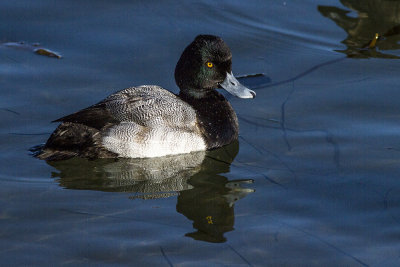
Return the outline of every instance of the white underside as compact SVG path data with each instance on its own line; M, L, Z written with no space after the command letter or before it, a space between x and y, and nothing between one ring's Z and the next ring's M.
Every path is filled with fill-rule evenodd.
M162 128L164 129L148 129L133 123L123 123L119 125L111 128L102 140L103 146L110 151L116 153L119 157L134 158L142 158L159 157L168 155L172 155L188 153L195 151L201 151L206 150L206 145L202 137L195 133L194 132Z

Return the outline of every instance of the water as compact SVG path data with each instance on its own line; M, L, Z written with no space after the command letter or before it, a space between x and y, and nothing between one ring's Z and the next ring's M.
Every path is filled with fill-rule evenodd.
M381 0L359 1L211 1L165 1L161 4L150 1L79 1L42 1L3 1L0 5L0 30L3 43L24 41L23 45L0 45L0 257L2 265L49 265L130 265L191 266L220 265L238 266L293 265L316 266L398 266L400 262L400 168L399 125L400 113L399 80L400 6L398 1ZM154 160L102 160L90 161L79 159L53 163L38 160L29 155L29 148L44 142L57 125L50 121L95 103L114 91L133 85L156 84L177 92L173 76L175 64L185 46L199 33L219 34L229 45L233 53L233 71L238 75L265 73L264 77L247 78L247 82L258 93L255 100L229 98L238 115L241 129L239 142L215 151ZM32 53L36 43L63 56L58 59ZM374 46L370 44L377 32L380 38Z

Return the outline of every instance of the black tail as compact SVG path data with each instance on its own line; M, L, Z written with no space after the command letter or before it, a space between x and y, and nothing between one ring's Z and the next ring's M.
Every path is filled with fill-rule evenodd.
M63 160L78 156L85 158L110 158L117 157L117 155L105 149L101 143L101 134L99 130L79 123L65 122L58 126L58 127L52 134L44 146L36 151L37 152L31 150L37 158L52 161Z

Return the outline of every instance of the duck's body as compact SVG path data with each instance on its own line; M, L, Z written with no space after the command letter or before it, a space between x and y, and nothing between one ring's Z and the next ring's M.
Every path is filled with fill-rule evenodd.
M153 85L147 86L131 87L115 93L97 104L55 121L62 122L50 137L38 157L47 160L59 160L76 156L90 158L126 157L135 158L156 157L175 154L189 153L193 151L207 150L227 145L238 138L238 122L235 112L227 100L214 89L221 86L237 96L249 98L254 97L255 93L239 84L231 73L231 55L228 47L219 37L204 35L197 37L194 42L185 49L177 65L175 75L178 84L181 90L178 96L158 86Z

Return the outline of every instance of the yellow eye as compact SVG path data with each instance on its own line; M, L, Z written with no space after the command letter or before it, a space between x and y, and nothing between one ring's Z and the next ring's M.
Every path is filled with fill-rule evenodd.
M212 68L213 67L213 63L211 62L207 62L207 67Z

